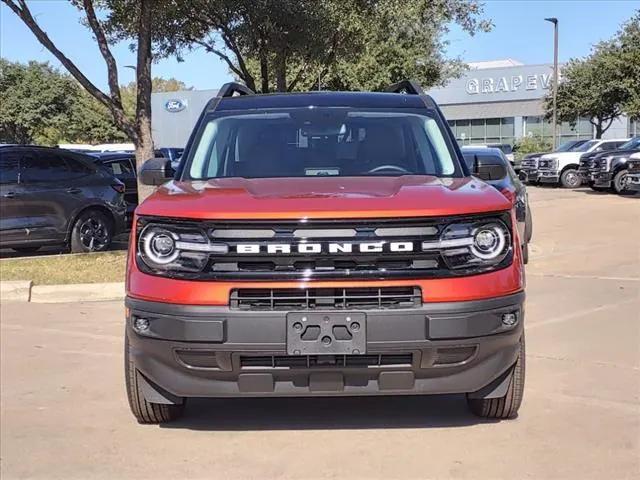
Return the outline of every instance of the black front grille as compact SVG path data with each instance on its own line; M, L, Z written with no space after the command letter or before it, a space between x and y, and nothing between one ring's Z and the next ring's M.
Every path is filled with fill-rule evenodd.
M420 287L382 287L380 288L316 288L294 289L236 289L231 292L230 301L230 308L242 310L311 310L334 309L338 310L351 309L391 309L414 308L422 306L422 295Z
M349 355L314 355L292 356L275 356L271 355L255 356L240 356L240 366L245 369L258 368L281 368L300 369L323 368L360 368L377 367L410 366L413 361L413 354L409 353L401 353L397 354Z
M630 161L628 164L628 173L632 174L636 174L640 173L640 161Z
M503 222L510 230L511 222L509 213L487 213L489 214L400 219L315 220L303 221L284 220L224 221L200 221L147 217L140 217L138 227L139 232L149 223L186 232L192 230L222 249L207 253L201 269L194 266L193 271L172 271L169 276L194 280L279 281L310 280L359 279L376 280L439 278L477 274L506 267L513 260L510 252L499 265L486 265L472 264L452 267L450 259L437 249L423 250L423 242L433 243L439 240L442 233L451 223ZM168 273L153 270L138 259L138 267L146 273L164 275Z

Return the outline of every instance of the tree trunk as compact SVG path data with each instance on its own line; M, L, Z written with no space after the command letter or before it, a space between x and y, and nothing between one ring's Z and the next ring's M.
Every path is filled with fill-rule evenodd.
M603 133L602 123L599 119L595 124L595 130L596 128L595 137L596 139L600 139L601 138Z
M269 88L268 65L268 61L263 51L260 56L261 83L261 93L269 93Z
M151 125L151 94L152 88L151 65L152 58L151 49L151 38L152 0L140 0L140 21L138 31L136 111L136 163L138 172L144 162L154 157L154 149ZM138 180L138 189L139 203L153 192L154 187L143 185Z
M276 63L275 67L276 71L276 91L281 92L287 92L286 69L286 55L284 51L279 51L276 55Z

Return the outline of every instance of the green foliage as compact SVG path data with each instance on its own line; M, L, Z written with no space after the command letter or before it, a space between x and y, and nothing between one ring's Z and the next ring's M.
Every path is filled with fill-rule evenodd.
M612 40L596 45L590 55L583 59L572 59L563 67L561 81L558 86L557 110L559 121L570 121L573 125L578 117L587 117L596 129L596 137L599 138L610 126L613 121L625 111L632 116L637 116L640 112L640 12L624 25ZM545 109L547 118L551 118L553 105L551 92L545 99Z
M51 143L56 132L65 121L66 115L73 105L74 84L47 64L33 62L23 65L0 59L0 141L7 143L26 143L34 141L42 143Z
M525 137L519 140L514 146L514 150L516 158L520 159L526 155L532 153L543 152L547 152L551 151L552 147L551 143L539 137L535 137Z
M638 10L634 16L622 26L622 28L610 42L605 43L600 46L601 50L607 53L612 59L618 72L618 79L627 91L627 97L622 106L624 112L633 118L640 119L640 10Z
M202 48L222 59L237 78L251 88L259 92L303 90L317 88L319 78L323 88L347 90L376 90L401 79L413 78L427 87L445 82L447 78L460 73L465 65L458 59L447 59L445 54L447 45L443 38L450 24L457 24L469 34L490 29L491 23L481 19L482 7L476 0L293 0L192 0L185 2L158 0L154 5L153 39L155 56L180 56L192 48ZM112 41L136 38L137 19L125 5L135 0L103 0L110 8L105 24Z
M446 54L447 43L442 39L451 23L457 23L468 33L472 35L479 31L488 31L491 27L489 22L477 19L482 12L480 5L474 1L454 0L433 1L429 0L417 0L410 2L398 0L377 1L371 16L362 19L363 23L359 30L362 48L337 58L324 82L328 88L339 90L380 90L389 85L404 79L417 80L424 88L444 84L448 79L459 75L466 67L460 59L447 59Z
M125 138L114 125L107 109L87 93L69 76L61 73L46 63L30 62L25 65L0 59L0 141L7 143L33 143L49 145L66 142L85 143L119 141Z
M61 143L86 143L90 144L127 141L127 137L115 124L111 115L107 108L84 90L71 76L61 73L46 63L31 62L25 65L0 59L0 143L33 143L45 145L55 145ZM128 116L133 119L135 115L136 91L136 84L133 82L121 88L123 105ZM165 79L156 77L152 80L153 91L172 91L190 89L184 83L173 78Z

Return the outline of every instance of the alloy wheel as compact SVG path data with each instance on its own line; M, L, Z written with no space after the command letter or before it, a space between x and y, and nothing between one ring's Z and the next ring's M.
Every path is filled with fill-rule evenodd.
M103 249L109 244L109 238L108 227L102 219L94 217L88 217L80 226L79 231L80 235L79 235L82 245L90 251L98 251Z

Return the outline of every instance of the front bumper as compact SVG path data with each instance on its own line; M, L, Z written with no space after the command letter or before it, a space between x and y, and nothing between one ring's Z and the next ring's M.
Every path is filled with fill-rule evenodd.
M599 172L594 174L593 178L594 186L601 187L607 187L607 188L612 186L613 174L610 172Z
M519 177L523 182L527 183L531 183L538 182L539 176L539 172L537 169L533 169L524 167L519 171Z
M584 184L585 183L589 183L594 181L596 175L593 171L588 168L581 167L577 170Z
M486 300L424 304L421 308L396 310L362 310L366 317L366 355L287 355L286 311L239 311L224 307L175 305L127 298L127 334L131 356L148 389L152 402L170 403L182 397L201 397L424 394L487 392L487 387L502 382L516 361L524 320L524 292ZM133 330L134 318L146 318L150 323L143 336ZM501 316L506 313L517 313L518 322L513 326L504 326Z
M640 191L640 173L634 174L636 173L632 174L627 174L626 179L625 190L634 191Z
M540 169L538 173L538 181L544 183L559 183L560 179L560 175L558 170L544 170Z

